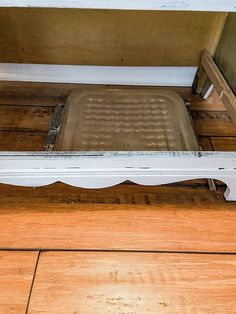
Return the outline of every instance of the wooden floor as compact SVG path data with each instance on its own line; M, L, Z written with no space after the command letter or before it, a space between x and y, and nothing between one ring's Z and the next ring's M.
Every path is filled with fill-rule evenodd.
M0 313L99 313L126 314L130 313L197 314L214 313L225 314L236 313L236 203L224 201L225 185L216 181L216 192L210 192L207 180L197 180L160 187L143 187L127 183L109 189L89 190L70 187L59 183L50 186L34 189L0 185ZM0 104L0 150L40 150L44 148L48 127L54 108L51 102L32 104L30 99L15 103L7 98ZM236 151L236 128L220 103L210 98L207 103L194 98L190 109L195 129L198 134L203 150L227 150Z

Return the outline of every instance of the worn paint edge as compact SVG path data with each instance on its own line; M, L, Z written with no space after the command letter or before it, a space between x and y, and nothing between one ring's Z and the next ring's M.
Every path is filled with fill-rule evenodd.
M128 180L141 185L160 185L194 179L215 179L223 181L228 187L225 196L227 200L236 201L236 152L227 153L213 152L155 152L151 153L143 152L139 153L133 152L123 153L119 152L89 153L85 152L77 153L64 153L60 152L54 153L9 153L5 152L0 154L0 183L32 187L48 185L59 181L73 186L85 188L103 188L113 186Z
M39 0L0 0L0 7L21 7L28 8L26 7L43 8L70 8L93 9L105 9L128 10L165 10L200 11L230 12L236 12L236 0L191 0L178 0L174 1L166 0L147 0L143 1L131 0L109 0L111 1L103 0Z

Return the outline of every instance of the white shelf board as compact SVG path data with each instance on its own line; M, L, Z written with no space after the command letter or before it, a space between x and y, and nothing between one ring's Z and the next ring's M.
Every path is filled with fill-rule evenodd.
M135 10L169 10L192 11L207 11L236 12L236 0L177 0L173 1L169 0L143 0L145 1L137 0L0 0L0 7L23 7L46 8L71 8L94 9L102 9Z
M145 185L157 185L166 184L194 179L215 179L220 180L225 183L228 187L225 194L227 200L236 201L236 152L127 152L77 152L31 153L15 152L17 153L0 152L0 183L32 187L48 185L59 181L73 186L87 188L100 188L109 187L120 183L129 180L135 183Z
M192 85L197 69L196 67L148 67L104 66L55 65L35 64L24 64L4 63L0 63L0 81L18 81L31 82L64 83L97 84L120 85L161 86L167 86L188 87Z

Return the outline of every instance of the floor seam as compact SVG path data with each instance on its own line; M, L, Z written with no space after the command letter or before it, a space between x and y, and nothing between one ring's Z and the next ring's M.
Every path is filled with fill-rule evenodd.
M31 299L31 297L34 285L36 275L39 261L41 252L39 249L37 258L34 271L32 280L30 289L28 298L26 308L25 314L28 314L29 307Z
M6 248L0 248L0 252L5 251L11 252L12 251L14 252L18 251L19 252L24 251L31 252L35 251L39 252L38 258L36 263L35 272L34 270L33 281L36 273L40 254L46 252L95 252L100 253L98 252L117 253L132 253L163 254L184 254L189 255L187 254L196 255L236 255L236 251L202 251L180 250L151 250L133 249L127 248L129 249L117 249L113 248L109 249L98 249L94 248L88 249L77 249L73 248L69 249L63 248L36 248L38 249L30 248L10 248L12 249Z

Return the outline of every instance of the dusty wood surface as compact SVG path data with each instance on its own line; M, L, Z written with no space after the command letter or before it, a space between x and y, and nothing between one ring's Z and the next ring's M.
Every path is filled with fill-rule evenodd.
M226 109L214 88L213 90L209 96L206 100L201 97L197 95L192 95L191 100L191 104L190 109L193 110L215 111L226 111Z
M7 116L6 120L0 122L0 130L17 131L15 130L24 131L30 131L28 132L37 131L35 132L41 131L46 132L52 113L51 108L46 109L42 107L38 107L34 110L29 107L24 109L24 118L18 120L13 116L20 117L21 113L20 106L12 106L6 110L4 109L1 110L1 105L0 109L3 113L4 111L3 116ZM196 110L192 110L191 113L193 120L194 127L197 134L201 136L220 136L225 137L227 136L232 137L236 137L236 129L230 118L226 112L216 111ZM12 127L9 126L12 122ZM20 111L16 113L17 109Z
M53 108L49 107L23 106L10 106L8 105L4 106L0 105L0 115L1 119L0 124L0 130L5 130L36 131L43 131L47 132L49 125L52 113L53 113Z
M213 53L216 46L225 21L226 13L190 12L172 12L148 11L144 12L130 11L84 10L28 9L0 9L1 26L0 31L0 42L1 46L0 57L0 62L6 62L60 64L103 65L144 65L179 66L184 65L188 66L198 65L202 49L207 48ZM140 35L134 37L134 32Z
M1 118L0 125L0 151L43 151L46 140L50 122L53 114L54 107L14 105L0 105L0 114Z
M211 137L210 140L215 151L236 151L236 137Z
M6 314L11 313L25 313L28 300L30 292L31 285L36 265L38 254L37 252L15 252L1 251L0 254L0 313Z
M80 84L65 84L45 83L23 82L10 82L0 81L0 91L1 95L0 100L0 104L7 105L7 104L12 105L34 105L39 106L40 104L46 106L56 105L61 102L65 102L65 101L69 94L81 87L79 86L88 87L92 85ZM168 89L179 93L184 99L190 99L195 98L199 99L199 95L191 95L192 90L188 87L168 87ZM96 85L97 88L101 85ZM119 88L119 85L114 87ZM151 88L157 88L157 87L148 87ZM159 87L161 90L164 87Z
M43 151L47 136L47 132L33 132L29 131L24 132L16 131L0 131L0 151Z
M32 95L28 98L23 98L13 97L13 99L1 97L1 101L9 105L0 105L0 113L3 118L0 122L0 150L27 150L44 150L44 146L46 139L46 133L52 116L53 110L52 106L59 102L64 102L66 93L75 87L71 86L66 88L64 85L61 87L64 94L60 101L54 101L59 87L54 85L54 87L45 85L38 84L27 85L20 91L18 85L14 88L19 92L27 93L31 90ZM200 145L203 137L236 137L236 129L227 113L214 95L206 101L203 100L196 95L191 95L189 89L178 89L174 91L180 92L182 96L187 102L191 102L190 110L192 115L195 132L200 136ZM38 99L33 97L33 93L38 92L46 93L46 97ZM3 85L8 89L12 85ZM203 147L203 150L208 150L208 148ZM55 96L49 97L50 93Z
M236 136L236 128L229 116L226 112L210 111L199 111L194 110L196 111L191 111L191 113L193 120L193 124L195 131L198 135L205 136L213 136L232 137Z
M175 313L179 314L188 313L211 313L226 314L235 312L236 274L236 256L218 255L176 254L94 252L47 252L41 254L29 307L29 313L142 313Z
M236 204L224 201L223 188L219 188L219 193L209 192L206 188L172 187L143 187L131 185L123 185L108 189L93 191L67 187L63 185L57 185L36 190L17 188L15 192L12 188L1 193L0 204L0 218L2 225L0 232L0 248L45 249L92 249L147 250L221 252L236 252L236 217L235 212Z
M212 144L209 137L205 136L200 136L198 139L199 144L203 151L210 151L214 150L212 146Z

